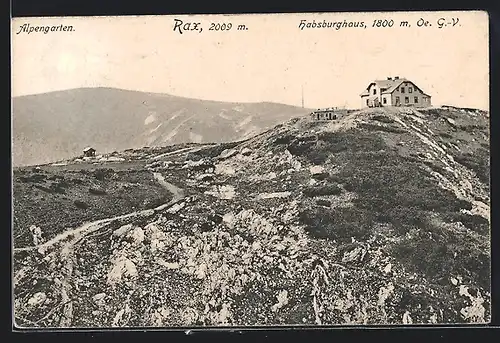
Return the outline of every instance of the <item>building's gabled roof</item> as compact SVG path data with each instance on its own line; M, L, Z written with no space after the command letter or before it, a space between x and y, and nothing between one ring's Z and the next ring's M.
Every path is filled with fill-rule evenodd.
M85 152L93 150L95 151L95 149L91 147L86 147L83 151Z
M368 91L371 85L376 84L382 90L381 93L384 94L389 94L393 92L395 90L404 82L409 82L423 94L430 97L430 95L429 95L424 92L417 86L411 81L405 78L396 78L398 79L376 80L372 82L371 82L360 96L365 96L369 95L369 91Z
M404 79L390 80L386 80L392 83L387 83L387 87L382 87L380 88L385 88L382 92L382 94L386 94L391 93L395 90L404 82L412 82L408 80L403 78Z

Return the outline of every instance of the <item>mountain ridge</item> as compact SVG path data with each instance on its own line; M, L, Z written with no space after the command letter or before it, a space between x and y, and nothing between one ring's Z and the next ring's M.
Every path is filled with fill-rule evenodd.
M291 117L306 114L309 110L289 105L268 102L248 103L223 102L180 97L168 94L144 92L105 87L89 87L32 95L26 95L13 98L13 165L29 165L67 158L80 154L83 148L90 145L102 152L109 152L131 148L193 142L201 143L231 141L238 139L243 139L290 118Z

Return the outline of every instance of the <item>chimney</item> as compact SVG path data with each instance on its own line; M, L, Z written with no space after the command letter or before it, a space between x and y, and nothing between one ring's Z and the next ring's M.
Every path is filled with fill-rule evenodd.
M397 80L399 79L399 76L395 76L394 79Z
M392 80L392 77L387 77L387 80Z

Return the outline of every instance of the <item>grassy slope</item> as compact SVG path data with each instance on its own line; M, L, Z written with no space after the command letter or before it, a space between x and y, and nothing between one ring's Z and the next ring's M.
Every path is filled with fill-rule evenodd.
M303 120L289 122L246 142L209 148L186 155L165 157L170 163L155 166L167 179L183 188L188 195L179 212L158 214L133 224L141 226L144 238L102 236L98 239L89 239L77 249L77 276L73 281L78 287L72 326L270 324L350 324L483 322L489 319L489 222L476 211L479 202L489 205L488 165L488 136L486 119L455 111L433 110L410 115L381 110L355 114L340 123L320 123ZM65 276L53 266L61 261L54 254L40 260L35 252L17 258L18 268L32 271L31 277L19 277L16 293L16 319L23 325L57 326L61 317L49 311L61 303L57 280ZM117 256L126 256L137 268L137 275L109 285L107 279ZM216 172L205 181L195 179L207 171L183 167L185 160L207 159L216 165ZM25 305L35 290L46 292L48 301L36 308ZM212 195L218 186L234 186L234 199L226 199ZM237 154L225 160L217 157L226 148L235 148ZM263 199L258 196L278 192L290 192L276 198ZM313 176L308 168L320 164L325 170ZM91 300L98 293L106 293L103 302ZM125 223L114 223L111 229L115 229ZM33 279L40 285L31 290Z

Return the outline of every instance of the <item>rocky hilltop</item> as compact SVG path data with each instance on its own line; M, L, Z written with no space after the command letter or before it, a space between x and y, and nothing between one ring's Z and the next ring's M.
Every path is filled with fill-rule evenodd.
M232 143L179 145L160 148L137 149L14 170L14 301L16 325L27 327L201 326L476 323L490 321L489 114L478 110L448 108L414 109L381 108L353 111L340 120L319 122L306 117L293 119L249 139Z

